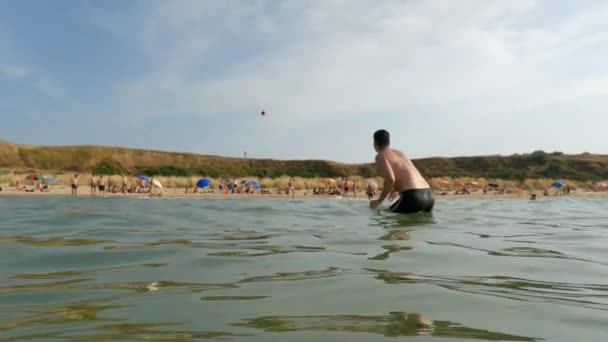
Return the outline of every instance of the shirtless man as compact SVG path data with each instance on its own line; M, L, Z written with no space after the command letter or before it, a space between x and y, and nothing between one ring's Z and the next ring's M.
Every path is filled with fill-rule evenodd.
M72 196L77 196L77 191L79 180L79 175L77 174L75 174L71 181L71 192Z
M368 201L369 199L370 201L375 197L376 191L376 186L375 182L369 182L367 186L366 193L368 197Z
M350 181L348 178L344 178L343 181L343 190L342 192L344 197L348 197L349 193L349 189Z
M293 178L290 178L288 182L288 196L291 196L293 199L295 196L295 190Z
M103 193L104 198L106 194L106 183L104 177L103 179L103 175L101 175L98 182L99 186L99 194L101 197Z
M128 185L128 181L126 175L123 174L122 177L122 183L121 192L124 194L122 195L126 195Z
M91 190L91 196L95 196L96 195L97 187L97 176L93 173L89 183Z
M434 203L434 199L429 185L406 155L401 151L390 148L390 134L385 130L378 130L374 135L374 148L378 154L375 159L377 165L380 169L384 180L383 190L379 198L370 202L370 207L373 209L377 208L390 194L392 198L396 197L399 192L401 197L390 208L391 211L398 213L404 213L429 212L433 209Z

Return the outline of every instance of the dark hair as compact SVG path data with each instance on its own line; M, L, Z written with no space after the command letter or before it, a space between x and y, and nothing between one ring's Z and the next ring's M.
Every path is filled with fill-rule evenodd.
M383 129L382 129L375 132L373 137L374 139L374 143L379 149L383 149L390 145L390 136L389 132Z

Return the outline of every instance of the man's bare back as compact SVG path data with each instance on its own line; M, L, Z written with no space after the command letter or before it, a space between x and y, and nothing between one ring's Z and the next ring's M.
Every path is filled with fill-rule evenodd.
M377 199L370 201L370 208L377 208L387 197L391 200L399 196L399 200L391 205L390 210L399 213L404 213L429 212L433 209L434 203L433 195L429 185L408 157L401 151L390 148L390 135L388 131L384 130L379 130L374 133L374 148L377 152L376 163L384 179L383 191Z
M384 159L387 161L394 175L394 182L393 191L400 192L413 189L427 189L431 187L429 185L408 157L401 151L394 149L386 149L378 154L376 158L377 163L384 163Z

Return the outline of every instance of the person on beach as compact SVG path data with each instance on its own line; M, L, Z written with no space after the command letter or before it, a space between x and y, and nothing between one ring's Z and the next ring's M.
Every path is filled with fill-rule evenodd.
M79 180L79 175L77 174L75 174L71 181L71 192L72 196L77 196L77 191Z
M368 197L368 200L372 200L375 197L376 193L376 184L373 182L369 182L367 186L366 193Z
M356 191L357 193L356 183L355 179L353 178L351 182L352 192L354 198L358 197L357 196L357 194Z
M295 190L293 178L290 178L288 182L288 196L290 195L293 199L295 196Z
M384 185L381 193L378 199L370 201L370 207L373 209L377 208L388 196L396 197L399 192L400 197L390 208L391 212L402 213L430 212L433 209L435 201L429 185L408 157L401 151L390 148L390 135L388 131L382 129L375 132L373 136L375 149L378 154L375 159L377 165L380 169L384 180Z
M344 178L343 181L343 185L342 192L344 197L348 197L349 191L349 184L350 180L348 178Z
M91 196L96 196L97 186L97 177L95 173L93 173L90 179L89 184L90 186Z
M99 195L102 196L102 194L105 198L106 192L106 183L104 178L102 174L99 178L98 183L99 191Z
M24 191L26 190L26 186L21 184L21 181L19 180L17 180L16 185L16 190L19 191Z
M122 177L122 184L121 191L125 196L127 191L128 185L128 180L126 176L126 175L123 174Z

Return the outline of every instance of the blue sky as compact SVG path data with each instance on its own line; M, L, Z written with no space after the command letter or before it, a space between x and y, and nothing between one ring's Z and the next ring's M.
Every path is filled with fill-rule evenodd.
M608 3L604 1L534 0L393 1L299 0L214 1L194 0L156 1L38 1L2 1L0 11L0 139L29 144L102 144L238 156L247 151L250 156L292 159L317 158L356 162L372 160L371 136L374 130L385 127L393 134L393 145L414 157L522 153L542 149L549 151L608 153L605 135L608 122Z

